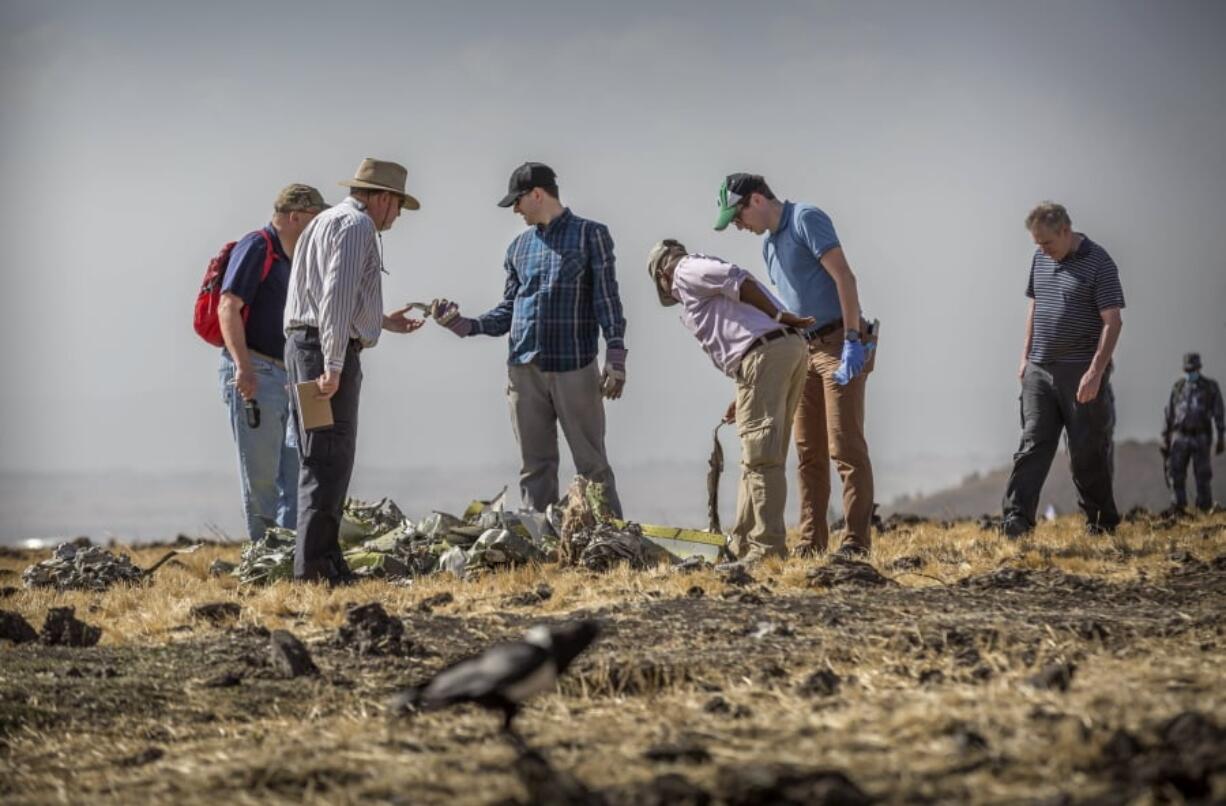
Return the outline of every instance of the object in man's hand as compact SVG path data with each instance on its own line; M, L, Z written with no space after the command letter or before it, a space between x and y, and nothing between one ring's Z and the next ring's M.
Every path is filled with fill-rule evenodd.
M245 403L244 408L248 427L254 429L259 427L261 420L261 412L256 398L250 398Z
M330 427L334 424L331 403L329 399L320 397L318 384L314 380L297 383L295 387L297 405L301 426L306 431Z

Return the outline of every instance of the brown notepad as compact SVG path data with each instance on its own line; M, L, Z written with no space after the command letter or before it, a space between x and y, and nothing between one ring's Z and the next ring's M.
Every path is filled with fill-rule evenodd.
M307 381L296 384L297 406L300 413L302 428L307 431L334 426L330 399L319 398L319 387L315 381Z

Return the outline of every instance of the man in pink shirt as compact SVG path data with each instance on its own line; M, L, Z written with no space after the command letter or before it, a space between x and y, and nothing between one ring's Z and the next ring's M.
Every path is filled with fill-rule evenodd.
M742 473L735 524L728 545L741 564L751 565L767 557L787 557L785 528L786 478L785 467L793 420L805 380L807 349L799 331L812 325L815 320L789 313L773 295L746 270L717 258L689 254L677 240L667 239L656 244L649 254L648 270L663 306L682 305L681 322L693 333L717 368L736 381L735 419L742 449Z

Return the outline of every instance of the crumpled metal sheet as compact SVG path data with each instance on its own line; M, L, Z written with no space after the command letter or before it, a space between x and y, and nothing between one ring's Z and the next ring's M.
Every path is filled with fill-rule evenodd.
M474 572L554 559L558 551L558 535L548 514L505 510L505 488L491 500L475 500L466 508L464 519L437 510L415 524L388 498L372 504L351 499L347 502L342 523L342 551L351 570L358 575L392 580L405 579L446 571L461 577ZM235 576L245 583L264 584L292 578L295 535L290 530L270 529L263 542L246 544Z
M73 543L63 543L56 547L53 557L26 568L22 575L24 585L28 588L53 587L62 590L72 589L102 591L117 583L135 583L143 578L144 572L132 563L127 555L117 555L98 546L79 546Z
M634 569L648 568L673 557L668 551L643 537L640 527L632 522L618 524L609 506L606 485L578 476L572 483L562 511L562 528L559 550L559 560L564 564L577 565L593 571L604 572L624 562Z

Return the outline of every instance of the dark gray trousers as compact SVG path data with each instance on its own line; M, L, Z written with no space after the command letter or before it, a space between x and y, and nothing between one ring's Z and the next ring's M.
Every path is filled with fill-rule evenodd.
M1196 486L1196 506L1203 510L1208 510L1213 506L1211 485L1212 475L1211 446L1212 441L1210 432L1191 434L1178 432L1172 436L1168 461L1174 505L1183 509L1187 504L1186 481L1188 463L1191 462Z
M1005 520L1021 520L1033 528L1042 488L1057 450L1061 431L1066 432L1072 475L1080 505L1090 526L1113 529L1120 520L1113 492L1113 434L1115 422L1114 399L1108 370L1096 399L1083 405L1076 401L1077 386L1088 367L1088 363L1027 365L1022 383L1021 402L1022 435L1002 504Z
M359 400L362 376L358 345L351 341L347 350L338 390L331 400L334 424L331 428L302 431L295 393L290 395L299 432L300 468L298 490L298 518L294 570L295 578L303 580L328 580L347 574L349 569L342 556L339 543L339 529L353 469L357 434ZM288 377L291 384L317 379L324 371L324 360L317 332L313 330L293 331L287 340L285 357Z

